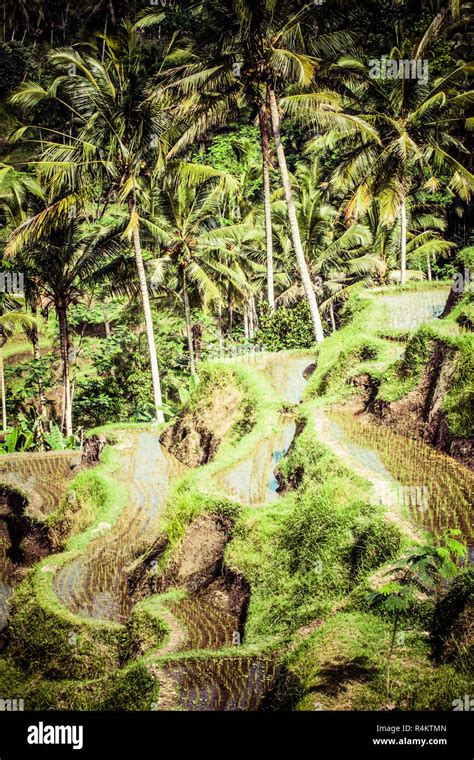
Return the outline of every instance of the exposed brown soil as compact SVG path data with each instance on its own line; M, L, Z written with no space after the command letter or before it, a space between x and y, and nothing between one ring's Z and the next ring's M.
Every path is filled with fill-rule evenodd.
M46 528L25 515L27 504L26 499L16 492L1 486L0 491L0 521L4 538L7 542L6 557L8 561L8 569L13 579L19 580L25 575L25 569L46 556L52 551L51 541Z
M194 597L198 595L206 603L223 612L234 616L238 620L239 628L243 627L250 595L250 587L245 578L225 567L223 557L226 546L230 539L233 525L231 520L215 514L204 514L197 517L189 526L183 540L169 562L164 572L158 575L151 571L166 548L167 542L164 537L160 537L149 551L144 561L130 575L128 581L129 593L137 600L151 594L162 593L174 588L184 589Z
M425 440L439 450L452 456L469 468L474 469L474 439L455 437L450 433L442 404L451 383L456 363L456 350L439 341L432 341L430 348L430 359L423 372L417 387L401 399L393 402L373 399L376 391L367 375L357 379L365 404L366 410L373 414L384 424L392 428L397 432L410 437Z
M100 461L100 457L104 448L107 443L107 438L103 433L98 435L92 435L85 441L82 453L81 462L81 466L88 467L95 465Z
M222 562L223 553L231 526L228 521L210 514L203 514L194 520L189 527L183 540L178 550L161 581L163 592L172 586L184 587L192 592L198 592L206 588L219 573Z
M176 587L184 588L192 594L199 594L208 601L221 610L236 615L241 618L245 615L250 589L244 578L224 567L223 558L225 548L231 536L232 524L231 520L214 514L203 514L196 518L190 525L182 542L163 575L159 578L155 591L162 592Z
M159 441L180 461L193 468L207 463L213 458L223 440L229 433L240 416L240 407L243 396L242 392L232 384L215 392L201 404L188 410L181 414L174 424L165 430Z

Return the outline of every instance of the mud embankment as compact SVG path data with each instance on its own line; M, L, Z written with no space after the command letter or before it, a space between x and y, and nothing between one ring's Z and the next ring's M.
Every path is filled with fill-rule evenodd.
M227 383L223 388L219 389L184 411L171 426L164 431L160 439L161 444L177 459L189 467L194 468L208 463L215 455L222 442L242 419L242 412L243 392L234 384ZM252 422L248 419L247 424Z
M460 352L441 341L432 340L429 347L429 360L416 387L403 398L391 402L375 398L377 391L375 383L366 375L356 378L355 382L360 391L366 411L372 414L382 423L390 427L398 433L416 439L424 440L439 450L453 457L470 469L474 469L474 438L457 437L450 432L445 412L443 408L443 402L453 383Z

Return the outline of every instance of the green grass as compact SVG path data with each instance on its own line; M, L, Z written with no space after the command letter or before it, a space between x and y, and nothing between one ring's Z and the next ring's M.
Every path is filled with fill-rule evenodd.
M280 466L281 475L298 488L265 508L244 510L235 528L234 537L226 549L225 561L235 571L244 574L251 585L252 591L245 632L246 639L265 641L276 636L287 637L316 618L329 614L335 604L341 603L362 576L396 556L402 543L401 533L383 520L381 511L368 504L368 483L348 470L324 445L315 442L316 436L312 420L312 403L304 408L306 425L288 456ZM370 542L371 529L376 538ZM356 545L360 550L355 558ZM374 553L375 540L378 548Z
M300 710L437 710L452 711L452 701L469 692L471 685L465 676L450 665L436 666L430 662L428 645L422 631L412 627L402 630L390 666L390 686L387 694L387 658L391 629L389 622L368 612L340 611L324 621L310 637L301 643L287 659L288 675L278 694L280 702Z
M460 329L458 321L472 312L472 294L467 294L447 319L432 320L413 332L401 330L388 330L384 325L386 320L384 295L400 292L398 288L384 288L376 292L365 292L349 302L346 307L348 323L318 346L316 370L308 382L304 398L313 399L323 397L326 404L341 402L357 394L359 390L352 380L361 375L368 375L374 386L377 399L388 402L397 401L415 389L428 362L435 345L441 345L446 358L452 362L453 369L443 402L443 407L450 432L454 436L471 436L474 425L473 409L474 389L474 335ZM421 285L410 284L405 290L419 292L440 287L439 282ZM405 352L400 355L405 343Z
M406 639L393 658L390 694L386 692L387 645L391 621L370 610L367 594L373 573L391 565L409 540L383 517L383 509L369 504L369 484L351 471L318 440L313 420L316 405L349 397L354 391L352 378L365 372L378 381L379 389L403 379L405 390L419 378L435 328L424 326L408 341L405 378L398 377L401 334L381 337L376 328L384 305L370 292L348 306L353 321L318 347L317 368L309 382L300 414L300 434L279 469L289 490L276 502L255 509L234 503L218 486L216 477L250 456L260 441L275 434L284 405L260 370L233 362L215 363L203 368L203 381L189 408L199 408L209 394L221 392L228 382L237 384L243 395L242 408L251 425L236 425L218 450L214 461L190 472L174 484L158 530L166 534L169 544L159 564L164 567L178 547L190 523L203 512L230 515L234 526L225 554L226 567L246 577L252 590L242 647L223 650L159 654L170 633L163 615L168 603L177 599L182 591L146 598L135 607L126 626L78 617L58 603L52 588L52 573L42 571L45 565L55 568L81 554L90 541L92 527L105 520L113 525L123 508L124 494L112 477L119 463L118 452L107 446L103 464L77 477L72 485L82 506L64 552L41 562L16 594L12 619L12 637L17 643L17 663L37 675L26 682L34 705L86 709L147 709L157 690L146 666L170 661L273 652L281 658L288 643L292 645L285 659L288 676L280 686L276 699L300 709L448 709L451 700L468 691L465 676L452 665L435 666L428 660L428 645L423 635L428 618L416 609L405 617ZM0 686L24 682L25 676L9 660L0 661ZM469 336L441 327L443 342L464 357ZM110 432L151 427L138 425L111 425L88 432ZM72 630L78 633L78 644L72 653L66 640ZM310 624L316 629L302 643L299 631ZM460 379L449 388L451 393L461 387ZM129 657L137 659L123 667ZM77 684L71 696L71 683Z

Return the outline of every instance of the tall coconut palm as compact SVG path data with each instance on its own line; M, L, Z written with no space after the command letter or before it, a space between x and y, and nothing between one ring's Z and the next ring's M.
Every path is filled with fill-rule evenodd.
M164 14L151 14L132 24L124 22L119 38L114 40L106 39L103 51L94 56L70 48L51 54L51 64L74 73L59 77L48 90L33 83L25 83L13 97L12 101L27 107L49 98L59 99L62 105L68 108L72 120L77 126L77 135L63 135L64 142L52 140L41 157L40 168L55 193L63 190L78 191L91 197L100 186L104 189L106 205L113 196L127 207L129 219L127 234L133 246L148 343L156 418L158 422L164 421L159 371L149 294L144 265L140 235L140 211L142 199L143 180L161 161L163 149L163 135L169 121L167 109L149 99L146 93L147 70L139 42L139 30L162 20ZM63 199L63 212L78 202L70 195L71 200Z
M406 281L424 279L426 273L428 280L432 280L431 265L439 256L443 257L453 249L454 243L444 239L443 234L446 229L446 221L426 192L414 192L406 199L407 219L407 260ZM390 227L383 223L379 206L374 203L363 217L363 221L371 230L373 241L369 251L380 263L374 277L376 283L400 282L399 254L400 246L400 226L395 222Z
M367 107L361 117L374 127L374 132L343 134L336 125L333 130L314 141L313 147L317 150L338 146L342 153L342 159L332 174L329 186L333 193L347 193L346 215L347 219L358 218L365 213L375 198L378 202L381 222L390 228L397 219L399 227L399 256L400 284L405 284L407 277L407 251L408 229L407 199L414 190L421 188L433 193L446 183L450 191L468 201L474 188L474 177L467 167L468 151L454 132L453 126L463 122L467 105L473 100L473 93L465 91L463 87L466 75L474 69L473 65L461 63L444 76L431 81L403 78L371 79L366 75L365 82ZM390 51L390 60L400 61L409 58L416 62L423 57L426 45L419 43L405 56L401 46ZM360 62L351 62L347 59L343 64L356 75L365 76L368 72Z
M307 300L309 305L315 338L319 342L324 338L318 306L301 243L294 202L294 195L289 175L284 147L281 137L279 97L286 84L291 83L304 87L311 83L318 63L307 51L307 41L317 39L320 52L334 52L336 44L342 41L341 35L331 34L321 35L312 23L317 12L315 4L308 4L301 9L301 4L284 0L246 0L236 3L231 0L215 0L201 4L199 20L203 32L197 38L190 65L180 68L178 85L182 92L190 97L182 103L184 108L189 107L197 113L193 126L175 147L190 141L210 126L222 124L232 110L241 109L244 103L249 104L258 115L261 137L267 257L267 296L272 307L274 299L269 171L270 161L270 133L273 134L280 173L284 188L292 242Z
M316 160L311 163L298 163L295 175L295 181L298 186L295 205L304 253L309 266L312 280L317 287L319 296L326 299L333 329L334 323L333 303L335 299L327 298L337 292L339 299L344 297L346 289L356 281L377 267L377 261L366 250L372 241L372 235L367 226L359 223L345 224L337 208L328 202L321 187L320 167ZM275 201L272 208L277 228L281 231L279 237L285 246L285 218L281 201ZM279 301L283 303L293 300L301 295L301 281L294 281L279 295Z
M122 253L123 237L106 226L98 235L92 232L84 217L80 213L70 219L60 217L57 221L52 217L51 210L56 204L50 204L47 208L24 222L12 235L6 249L6 254L13 257L25 271L31 288L40 295L45 302L53 307L57 318L63 392L63 424L67 437L73 434L72 411L71 376L70 370L72 350L69 322L69 309L82 298L86 288L108 277L113 277L112 261L116 268L124 270ZM131 277L133 271L125 266L125 272Z
M153 218L143 224L159 244L160 254L156 261L153 282L156 292L172 292L181 296L183 305L191 373L196 374L191 320L190 295L193 290L205 307L208 302L222 303L220 284L221 279L241 292L249 289L242 264L245 260L245 246L260 237L260 232L248 222L219 224L219 214L222 201L222 184L213 180L205 179L193 186L173 178L165 183L164 187L156 195L153 202Z

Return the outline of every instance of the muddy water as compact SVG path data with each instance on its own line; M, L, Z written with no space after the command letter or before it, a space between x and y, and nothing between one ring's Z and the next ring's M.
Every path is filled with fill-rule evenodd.
M265 439L259 443L249 457L218 477L217 478L220 485L228 495L244 504L260 504L272 502L278 498L278 482L276 476L276 471L278 464L287 452L293 440L296 430L296 424L294 419L285 419L276 437L269 439Z
M113 620L117 622L125 622L130 612L131 605L127 590L126 567L147 548L149 536L154 534L158 517L164 508L170 485L173 479L184 472L184 467L162 447L156 433L143 432L138 434L130 434L128 442L119 447L124 451L125 468L117 475L125 484L127 493L127 504L118 521L113 527L107 522L100 523L95 530L97 536L80 557L62 567L56 574L53 583L55 591L59 598L72 612L86 617Z
M429 531L436 536L441 536L450 528L461 530L463 541L470 547L471 557L474 543L472 517L472 495L474 491L474 474L450 457L439 452L422 441L412 440L366 418L343 411L332 411L329 416L331 421L331 434L346 449L348 457L387 482L390 487L391 495L388 499L408 515L415 526ZM378 497L381 503L387 504L387 494L378 492Z
M13 568L11 561L8 556L8 550L10 546L10 542L6 524L0 518L0 631L6 626L9 614L9 610L8 601L13 589L11 579Z
M8 584L0 581L0 631L6 627L8 621L9 615L9 599L13 591L12 587Z

